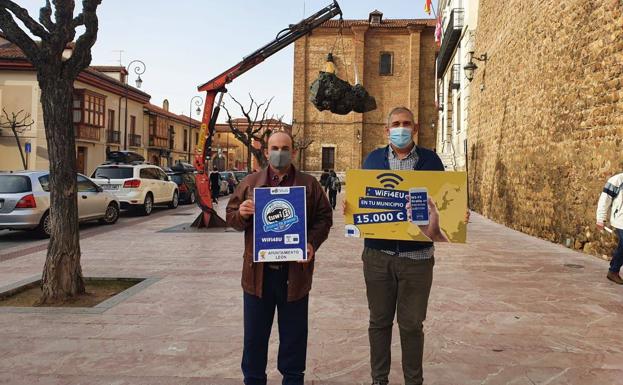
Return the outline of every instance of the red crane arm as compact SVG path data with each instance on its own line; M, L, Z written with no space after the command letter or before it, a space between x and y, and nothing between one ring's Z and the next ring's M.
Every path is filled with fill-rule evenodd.
M279 32L274 40L244 58L240 62L209 81L199 86L197 90L206 92L202 121L199 136L199 140L195 147L194 164L198 172L197 179L197 202L203 211L202 219L198 218L193 225L200 227L204 225L209 227L214 221L213 215L218 218L212 207L212 201L210 192L207 165L211 152L211 146L216 122L220 110L220 106L223 95L227 91L225 87L236 78L262 62L269 57L310 32L321 24L337 15L343 16L338 3L334 0L331 4L296 24L290 26ZM215 104L215 99L220 92L219 101Z

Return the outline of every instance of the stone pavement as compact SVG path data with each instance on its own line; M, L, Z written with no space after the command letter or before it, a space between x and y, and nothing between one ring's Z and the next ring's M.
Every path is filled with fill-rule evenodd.
M86 276L138 276L162 278L152 285L101 314L56 314L0 312L0 384L185 384L225 385L241 384L240 365L242 337L242 292L239 286L243 237L238 233L163 233L158 231L192 221L197 208L187 207L141 224L92 236L82 242L83 269ZM545 385L564 384L623 384L623 349L619 343L623 318L623 289L605 280L607 262L508 229L474 214L469 226L468 245L438 245L434 281L426 325L425 384L456 385L481 384ZM344 238L342 216L336 212L334 230L318 253L315 279L310 302L310 326L307 379L308 384L369 384L366 298L361 269L362 241ZM0 287L41 273L45 252L41 251L0 262ZM396 327L391 383L402 384L399 340ZM275 361L277 337L274 330L270 348L269 377L271 385L280 383Z

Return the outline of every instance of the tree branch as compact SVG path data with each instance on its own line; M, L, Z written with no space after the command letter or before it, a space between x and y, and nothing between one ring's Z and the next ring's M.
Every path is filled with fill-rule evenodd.
M91 53L91 49L97 38L98 26L97 7L101 4L101 0L83 0L83 11L70 23L74 32L77 25L85 25L85 31L77 40L71 56L64 64L64 68L69 77L73 79L83 70L89 65L92 59Z
M51 17L52 11L51 7L50 0L46 0L46 4L44 7L40 8L39 18L39 22L50 32L51 32L55 29L55 25L52 21Z
M27 10L21 7L12 1L8 0L0 0L0 8L4 11L8 10L20 20L28 29L32 34L38 37L43 40L48 40L50 37L50 35L43 26L36 21L29 15Z
M7 39L19 47L24 53L31 63L35 64L35 63L39 62L39 48L35 42L30 37L29 35L20 28L9 11L7 9L0 6L0 29L5 35Z

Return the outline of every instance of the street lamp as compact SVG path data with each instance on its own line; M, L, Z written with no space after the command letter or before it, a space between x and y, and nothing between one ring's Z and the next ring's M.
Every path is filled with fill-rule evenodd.
M463 67L465 75L468 81L472 82L474 75L474 71L478 68L476 64L473 62L473 59L480 61L486 62L487 60L487 53L483 54L478 57L474 57L474 52L470 50L469 55L469 62Z
M140 60L134 60L129 63L127 67L128 71L128 76L131 69L138 75L138 77L135 82L137 88L141 88L143 80L141 79L140 75L144 73L146 69L146 65ZM126 80L125 89L125 116L124 139L124 150L127 150L127 141L128 135L127 131L128 119L128 101L129 87Z
M188 162L191 163L191 156L190 151L192 140L191 142L192 135L191 137L192 129L192 114L193 102L197 107L196 112L197 116L201 114L200 106L203 104L203 100L201 96L195 95L197 96L192 97L190 101L189 114L189 122L188 139L187 152Z

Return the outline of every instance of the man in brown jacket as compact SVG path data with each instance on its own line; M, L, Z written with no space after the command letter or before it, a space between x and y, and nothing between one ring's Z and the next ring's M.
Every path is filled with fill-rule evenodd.
M332 209L318 181L312 176L299 172L291 163L295 154L292 138L288 133L280 131L269 136L266 154L270 164L267 168L244 178L231 197L226 210L227 225L244 232L245 248L243 259L242 281L244 308L244 347L241 367L246 385L265 385L267 381L266 372L268 345L275 311L277 307L279 335L278 369L283 376L283 385L303 385L306 357L308 326L308 294L311 288L315 253L328 236L332 221ZM253 191L255 187L273 187L278 186L306 186L308 260L304 262L253 263L253 218L254 212Z

